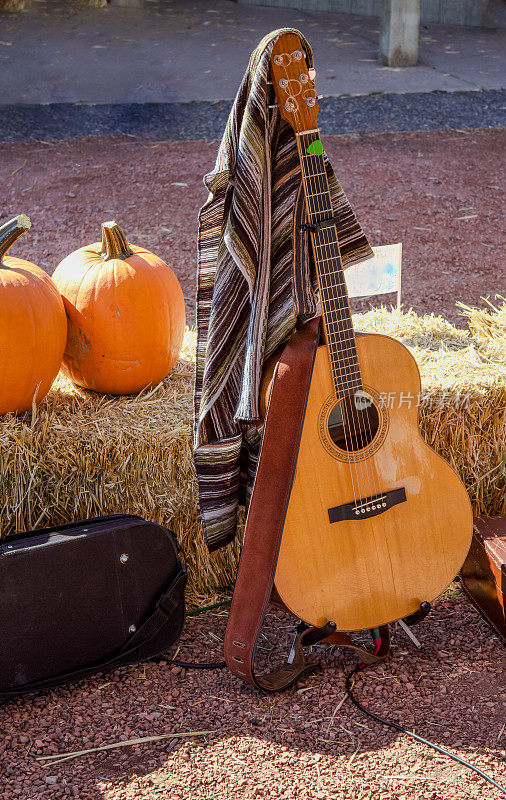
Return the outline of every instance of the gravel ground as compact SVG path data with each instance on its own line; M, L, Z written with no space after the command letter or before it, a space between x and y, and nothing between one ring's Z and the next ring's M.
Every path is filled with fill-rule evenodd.
M350 654L325 648L317 654L326 669L305 679L294 691L269 698L242 685L225 671L187 673L162 661L123 669L0 706L0 800L55 800L71 797L87 800L130 800L236 798L324 800L491 800L501 795L470 772L430 750L363 717L344 697L344 676L356 663ZM497 170L504 147L504 130L325 137L326 148L373 244L404 241L403 301L420 312L434 311L456 320L455 300L479 304L480 297L505 288L499 251L501 239L501 195ZM30 214L35 227L16 248L17 254L40 262L50 274L60 259L72 249L97 238L100 221L116 217L131 239L156 251L173 266L182 283L191 321L194 300L196 213L205 196L200 176L213 165L217 142L146 143L126 136L44 143L5 144L0 154L0 176L5 189L1 217L7 218L22 210ZM415 630L424 648L418 652L401 631L395 632L392 659L359 676L357 694L367 707L446 747L505 783L506 699L505 650L455 584L437 603L433 614ZM182 659L220 660L226 614L211 613L189 620L178 655ZM44 768L35 758L141 737L180 731L213 731L203 737L151 743L78 758ZM288 637L290 621L269 614L262 655L277 652Z
M421 313L435 311L457 322L456 300L479 305L482 297L506 292L503 256L502 195L498 167L504 156L506 133L504 129L326 136L323 143L373 246L403 241L403 303ZM67 253L99 237L100 222L115 218L132 241L156 252L173 267L182 284L187 301L188 321L194 320L197 211L206 197L201 176L213 166L217 149L217 142L149 142L124 135L49 142L5 143L0 150L0 178L4 191L0 206L0 218L6 219L22 211L30 215L34 226L13 251L40 264L50 274Z
M324 670L301 681L294 691L268 697L244 686L224 670L208 673L182 670L163 661L121 669L29 698L18 699L0 707L2 774L0 781L0 800L58 800L72 796L84 800L155 800L159 798L205 800L210 798L332 800L490 800L503 796L474 773L401 734L380 726L358 712L344 696L345 674L356 664L352 655L329 648L320 648L315 658L324 663ZM506 770L504 721L506 707L505 650L455 583L437 603L432 615L415 629L423 648L417 651L399 628L394 631L392 659L360 675L355 692L366 707L403 725L471 762L503 783ZM226 614L213 612L189 620L178 655L182 659L220 659ZM80 757L44 768L37 756L74 751L129 739L183 731L212 731L204 737L158 742ZM268 614L262 646L266 656L286 638L288 621Z
M128 134L154 140L169 140L208 139L221 137L231 106L229 100L188 102L95 104L63 103L0 105L0 141L23 141L27 139L65 139L86 135ZM374 92L369 95L325 97L320 101L319 123L323 134L336 134L497 127L506 125L506 89L489 89L472 91L387 93Z

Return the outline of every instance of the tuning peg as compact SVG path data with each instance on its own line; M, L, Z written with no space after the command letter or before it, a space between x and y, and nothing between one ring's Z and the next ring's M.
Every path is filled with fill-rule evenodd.
M277 104L272 104L267 106L269 109L278 108L278 104L276 103Z
M310 80L314 81L316 76L316 69L314 68L309 68L308 71L309 76Z

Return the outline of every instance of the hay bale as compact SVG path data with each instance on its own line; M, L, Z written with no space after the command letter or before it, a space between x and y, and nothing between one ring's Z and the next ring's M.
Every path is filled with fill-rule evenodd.
M60 374L48 395L32 412L19 417L8 415L0 419L0 531L1 535L109 513L135 513L173 528L182 546L188 563L190 592L208 594L232 586L238 559L238 542L211 556L204 545L199 517L195 476L192 458L192 403L195 333L187 330L181 357L172 373L159 386L136 397L112 397L81 390ZM413 353L421 368L423 391L421 413L422 431L427 441L450 462L464 480L477 514L505 514L504 457L506 450L506 334L494 315L506 313L506 305L496 312L486 312L492 319L473 316L471 331L460 330L435 315L419 317L413 312L388 311L383 308L354 316L357 329L385 333L401 340Z
M210 557L203 542L198 510L195 475L192 458L192 400L196 332L187 330L180 359L170 376L156 388L136 396L113 397L79 389L60 373L48 395L34 410L19 417L7 415L0 419L0 535L106 514L134 513L173 528L186 554L189 567L191 589L208 591L219 585L233 582L238 545Z

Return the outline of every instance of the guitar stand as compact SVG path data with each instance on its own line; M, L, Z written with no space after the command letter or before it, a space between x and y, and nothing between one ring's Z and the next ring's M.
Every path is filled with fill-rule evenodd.
M415 625L424 619L431 611L431 604L425 600L421 604L418 610L404 619L399 619L398 623L417 648L421 649L422 646L417 638L411 630L411 626Z
M406 625L411 626L417 624L425 618L430 612L432 608L430 603L424 600L420 605L419 609L415 612L407 617L403 618L403 621Z
M325 639L335 633L337 627L335 623L329 622L324 626L320 628L307 625L304 621L299 621L287 661L288 664L292 664L295 654L295 647L297 639L301 637L304 646L311 646Z
M292 664L295 654L296 641L300 638L303 646L310 646L326 639L336 632L337 628L336 624L330 621L321 628L310 626L301 620L297 626L290 652L287 659L287 664ZM417 624L427 617L432 609L431 603L423 601L417 611L410 615L398 621L400 625L409 637L420 650L421 645L410 629L412 626Z
M384 658L388 655L390 647L390 641L388 625L384 625L377 629L371 630L371 634L375 645L374 651L367 650L353 640L347 632L337 631L337 625L330 621L320 628L308 626L304 621L299 621L287 662L288 666L293 663L302 647L310 646L322 641L335 646L351 648L357 652L366 663L373 663Z

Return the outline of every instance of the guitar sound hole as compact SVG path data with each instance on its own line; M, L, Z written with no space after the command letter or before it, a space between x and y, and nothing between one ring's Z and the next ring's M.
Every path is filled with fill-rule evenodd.
M379 414L371 396L364 392L358 392L337 402L330 414L328 422L329 435L336 446L342 450L355 452L364 448L372 442L379 428L380 422Z

